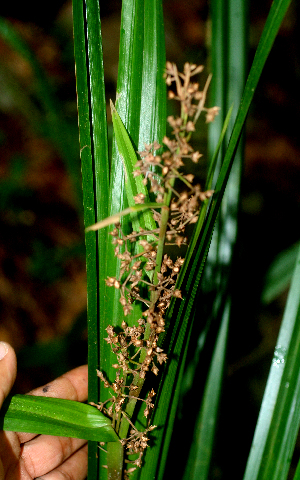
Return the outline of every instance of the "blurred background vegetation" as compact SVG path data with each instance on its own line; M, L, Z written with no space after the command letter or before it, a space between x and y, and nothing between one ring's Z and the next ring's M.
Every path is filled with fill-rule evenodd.
M86 315L85 254L82 209L72 28L72 1L57 0L46 5L29 2L1 2L0 13L2 19L7 20L24 43L12 44L6 35L6 25L1 22L0 45L0 339L11 343L18 353L19 372L15 388L19 393L23 393L86 361ZM230 462L227 445L235 452L235 478L242 477L273 352L287 294L286 288L271 302L262 294L265 275L275 256L300 240L300 193L300 148L299 129L300 107L300 44L298 40L300 5L295 1L289 10L264 70L247 123L244 172L236 263L235 301L233 305L228 361L228 373L224 388L224 400L220 417L220 433L216 450L214 478L229 478ZM210 29L207 0L165 0L165 16L167 59L176 62L180 68L186 60L205 64L207 74L209 70ZM121 0L106 1L100 0L107 93L107 99L114 98L117 78L119 31ZM250 1L249 24L249 61L255 51L271 2L266 0ZM285 256L282 265L294 260ZM205 139L205 130L199 138L199 144Z

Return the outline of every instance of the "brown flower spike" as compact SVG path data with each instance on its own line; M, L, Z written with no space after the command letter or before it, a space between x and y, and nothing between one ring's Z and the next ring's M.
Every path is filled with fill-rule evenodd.
M158 375L160 367L167 361L167 356L158 343L160 334L165 331L165 314L173 297L182 299L182 293L175 285L184 261L182 257L173 258L165 252L165 244L180 246L187 243L186 227L197 221L202 202L207 201L213 194L212 190L202 191L201 186L193 183L194 175L181 172L187 160L198 163L202 156L198 151L194 151L189 142L200 114L205 111L207 123L212 121L218 113L219 107L206 108L205 103L207 92L211 77L209 76L203 90L199 91L199 83L191 80L203 71L203 67L185 63L183 73L179 73L175 64L167 62L165 76L167 85L176 88L169 91L169 98L179 101L181 110L180 118L171 116L167 119L172 131L172 138L164 137L162 146L157 143L145 146L136 165L134 176L142 175L144 183L158 203L163 203L164 207L160 210L153 209L153 217L157 225L156 230L146 231L141 228L125 236L118 223L111 233L115 247L115 255L119 258L121 267L118 278L110 277L106 279L106 285L120 290L120 300L125 317L118 329L108 326L106 340L116 356L116 362L113 366L116 370L116 379L110 383L101 372L97 371L99 378L111 392L111 398L97 407L113 418L114 424L117 430L123 420L128 422L128 436L121 440L129 455L135 454L135 459L125 461L132 466L124 471L124 479L141 464L143 452L148 445L148 434L155 426L149 425L155 393L153 387L144 398L140 396L146 374L151 371L154 375ZM147 429L142 432L138 431L128 414L128 406L132 400L144 402L144 415L147 419ZM132 312L134 302L142 302L142 315L135 326L129 326L124 319ZM144 203L145 196L139 193L135 198L135 203ZM163 151L159 154L155 154L159 150Z

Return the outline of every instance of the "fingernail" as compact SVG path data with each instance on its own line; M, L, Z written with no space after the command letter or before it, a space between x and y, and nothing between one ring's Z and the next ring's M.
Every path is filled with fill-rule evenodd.
M0 342L0 360L2 360L6 355L8 351L8 347L6 343L4 342Z

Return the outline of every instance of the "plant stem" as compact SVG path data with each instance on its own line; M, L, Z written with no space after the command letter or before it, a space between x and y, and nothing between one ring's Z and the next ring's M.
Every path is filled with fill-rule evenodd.
M153 282L154 286L158 284L158 273L160 273L164 247L165 239L167 228L169 216L169 206L165 205L166 206L162 207L161 214L161 223L159 233L157 252L156 259L156 264ZM155 296L155 292L154 291L152 295L152 300L154 304L157 298L153 298Z
M164 205L161 210L161 220L160 225L158 242L156 260L156 265L154 273L153 285L158 285L158 273L160 273L163 254L165 243L165 238L168 224L170 208L169 208L171 200L172 192L174 185L175 181L175 177L170 180L170 184L168 189L164 195ZM152 299L154 304L157 299L153 298L155 292L153 292Z
M123 465L123 461L124 451L122 444L119 442L109 442L107 445L107 453L108 475L108 480L122 480Z
M175 178L170 181L170 186L164 196L164 205L161 211L161 218L158 241L156 264L154 275L153 284L157 285L159 281L158 278L158 273L160 272L163 255L165 240L169 217L170 210L169 205L171 201L172 190L175 180ZM130 424L126 418L127 415L131 419L136 405L137 399L140 395L145 380L137 374L131 384L138 387L130 397L125 409L126 416L121 419L119 431L118 433L121 439L123 439L127 437ZM151 329L150 324L147 323L144 336L144 340L149 340L151 333ZM139 363L143 363L146 355L145 349L143 349L140 356ZM157 299L155 290L151 295L151 303L154 304Z
M134 379L132 383L132 385L136 386L138 387L130 397L125 409L125 413L126 415L121 419L120 426L118 434L121 439L123 439L127 438L128 432L130 425L126 417L127 415L130 419L132 417L136 404L142 388L144 384L144 379L139 376L139 374L137 374ZM143 351L142 351L141 355L145 352Z

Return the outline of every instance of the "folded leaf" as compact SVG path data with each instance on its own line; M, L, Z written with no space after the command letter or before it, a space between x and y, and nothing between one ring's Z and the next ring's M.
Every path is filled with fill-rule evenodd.
M118 437L112 427L109 419L107 418L93 406L74 401L47 397L43 397L27 395L16 395L7 399L4 403L0 412L0 427L2 430L24 432L49 435L70 437L105 442L118 442Z
M114 131L119 152L123 162L125 171L125 184L128 203L131 208L136 204L134 197L143 193L146 203L149 203L148 192L147 188L143 183L143 176L134 177L133 173L138 159L130 138L124 125L117 111L111 101L111 108ZM133 228L138 231L139 226L148 230L152 230L156 229L156 225L153 216L152 212L148 210L144 212L142 218L141 216L137 222L137 218L132 218Z

